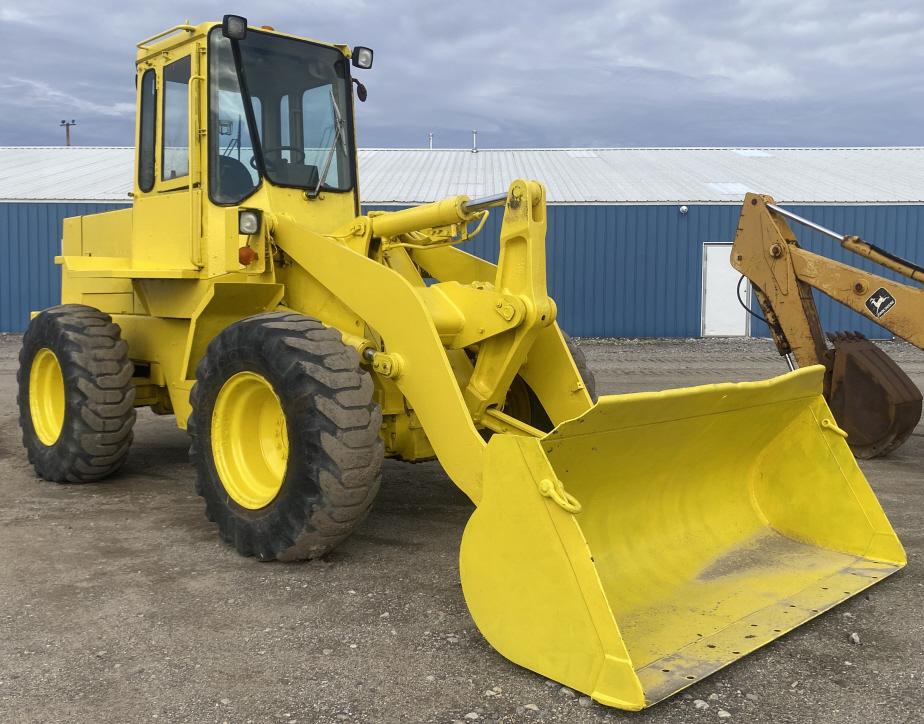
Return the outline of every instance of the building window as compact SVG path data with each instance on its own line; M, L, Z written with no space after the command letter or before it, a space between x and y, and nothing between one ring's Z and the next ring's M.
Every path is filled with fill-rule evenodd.
M155 138L156 116L156 89L155 72L152 68L143 73L141 84L140 105L139 140L138 184L141 191L148 192L153 188L155 176Z
M188 105L189 83L191 72L191 64L190 55L165 66L163 70L164 89L163 94L163 127L161 180L168 180L185 176L189 174L189 124Z

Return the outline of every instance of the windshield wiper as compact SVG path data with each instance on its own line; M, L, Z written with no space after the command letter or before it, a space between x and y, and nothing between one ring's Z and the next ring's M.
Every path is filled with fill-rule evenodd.
M343 129L344 123L343 118L331 87L330 91L330 95L332 107L335 118L335 134L328 152L323 166L323 170L319 176L318 182L314 190L310 193L309 198L316 198L326 181L337 145L340 143L343 149L345 156L348 152L345 134Z

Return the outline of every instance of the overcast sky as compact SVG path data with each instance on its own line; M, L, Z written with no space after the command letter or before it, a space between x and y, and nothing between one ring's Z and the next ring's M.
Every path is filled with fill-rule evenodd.
M133 61L136 41L185 20L196 23L233 12L296 35L375 48L375 68L357 72L369 89L369 101L357 105L359 142L363 146L425 146L431 130L439 147L468 147L475 127L482 147L744 145L924 145L924 2L920 0L768 0L764 1L624 0L594 3L577 0L534 0L530 3L325 0L221 4L209 2L12 2L5 0L0 15L0 145L63 144L59 120L75 118L74 140L78 145L131 145L134 107Z

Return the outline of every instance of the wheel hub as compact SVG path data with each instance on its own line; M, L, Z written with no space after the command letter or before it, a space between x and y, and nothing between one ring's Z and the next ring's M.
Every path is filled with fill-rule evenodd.
M42 348L34 356L29 375L29 401L31 418L36 435L44 445L49 446L56 444L63 427L65 408L65 395L63 375L59 361L54 352L48 348Z
M253 510L264 508L272 502L279 493L285 476L288 456L288 440L285 415L278 397L267 379L257 373L246 371L235 374L224 383L218 394L212 416L211 432L212 454L222 485L232 500L242 507Z

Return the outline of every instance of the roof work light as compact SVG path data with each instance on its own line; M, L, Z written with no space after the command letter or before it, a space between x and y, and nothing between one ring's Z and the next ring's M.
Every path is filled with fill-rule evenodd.
M373 63L373 50L370 48L362 46L355 46L352 51L352 65L358 68L365 69L371 68Z
M246 37L248 25L247 19L241 16L231 15L223 15L222 30L224 36L230 39L237 40L242 40Z

